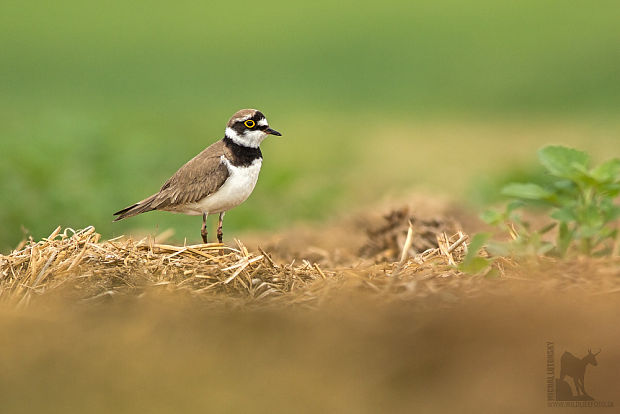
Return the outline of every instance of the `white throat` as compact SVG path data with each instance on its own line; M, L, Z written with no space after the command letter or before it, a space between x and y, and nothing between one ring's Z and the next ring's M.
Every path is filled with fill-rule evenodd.
M260 130L251 131L247 131L244 135L239 135L231 128L227 127L224 134L234 142L239 145L247 147L258 148L261 143L268 135L264 132Z

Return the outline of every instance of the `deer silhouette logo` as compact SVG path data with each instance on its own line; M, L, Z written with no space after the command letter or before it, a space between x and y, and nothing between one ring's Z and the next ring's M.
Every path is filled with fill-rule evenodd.
M580 359L575 356L571 353L567 351L562 354L560 362L561 364L560 378L556 382L556 399L565 401L568 400L594 400L585 390L584 378L586 367L589 364L593 366L597 366L597 361L595 357L602 351L594 353L588 348L588 354L584 357ZM572 377L577 395L573 395L569 385L564 379L567 376Z

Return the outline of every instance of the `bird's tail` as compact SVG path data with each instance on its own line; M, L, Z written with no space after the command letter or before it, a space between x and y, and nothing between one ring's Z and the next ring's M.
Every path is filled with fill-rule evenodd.
M113 215L118 216L112 221L118 221L127 218L132 217L139 214L151 211L156 209L152 205L156 195L153 195L139 202L114 213Z

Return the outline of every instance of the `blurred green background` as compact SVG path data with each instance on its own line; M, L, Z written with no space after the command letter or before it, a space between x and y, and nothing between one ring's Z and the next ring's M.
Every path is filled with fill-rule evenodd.
M470 202L485 200L496 179L527 173L536 148L552 142L579 146L599 156L618 155L620 95L620 4L616 1L476 1L292 2L279 1L193 2L60 1L49 3L5 1L0 6L0 195L0 251L6 251L27 234L40 239L59 225L79 228L93 224L105 237L175 228L177 240L199 241L200 218L155 212L112 225L111 213L153 193L181 165L222 135L225 123L236 109L258 107L285 137L265 141L263 172L252 198L226 217L225 237L230 238L241 230L276 229L301 220L313 220L413 190L442 193Z

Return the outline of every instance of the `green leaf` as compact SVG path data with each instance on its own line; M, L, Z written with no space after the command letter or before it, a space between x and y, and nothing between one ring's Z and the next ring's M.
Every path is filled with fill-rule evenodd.
M501 273L500 272L497 268L492 268L494 269L491 269L483 276L487 279L497 279L501 277Z
M488 259L479 256L471 259L470 261L459 264L458 269L462 272L469 274L476 274L481 272L492 264L492 260Z
M538 201L549 200L553 195L553 193L536 184L530 183L510 183L501 190L501 194L506 196L524 199L529 200L540 200Z
M604 223L604 219L603 215L599 209L599 207L593 204L590 204L586 206L584 213L584 219L585 223L591 226L596 227L601 227Z
M557 226L557 223L550 223L542 228L538 233L542 235L545 234Z
M620 178L620 159L615 158L605 162L592 170L590 175L596 180L602 183L606 183L613 182Z
M524 201L520 200L517 200L509 202L506 208L506 213L509 214L513 212L515 210L522 207L526 206L526 204Z
M561 190L570 192L576 189L575 183L573 181L566 179L560 179L562 180L558 180L553 183L554 187Z
M587 153L566 147L560 146L547 146L538 151L538 156L541 163L550 173L558 177L564 178L577 179L583 176L578 169L582 170L588 168L589 158Z
M610 183L608 184L603 184L599 186L599 189L600 193L608 197L614 198L620 195L620 183Z
M502 213L494 210L487 210L480 214L480 218L486 223L492 225L497 225L501 223L501 222L505 220L505 214Z
M581 226L577 232L576 233L576 238L581 239L587 239L591 238L595 236L599 233L600 229L599 227L598 227L586 225L585 226Z
M615 240L617 237L618 233L618 229L615 229L607 227L600 231L595 240L592 244L593 249L594 248L608 240Z
M572 163L572 166L575 171L572 176L572 180L585 186L595 186L600 183L591 175L591 171L586 167L579 164Z
M553 250L555 246L552 243L548 242L543 242L538 249L537 252L538 255L545 255L549 253Z
M603 217L604 222L607 223L612 222L620 218L620 206L614 204L612 199L606 198L601 201L599 208L600 212Z
M479 273L486 268L492 263L492 259L489 259L478 256L478 253L490 237L490 233L479 233L474 235L471 241L467 246L468 250L467 254L464 259L463 262L458 265L458 269L464 273L473 274Z
M466 256L465 261L476 256L479 250L483 247L486 242L490 237L490 233L478 233L473 236L471 241L468 245L468 252Z
M577 221L576 212L575 214L576 203L574 202L555 211L551 215L551 217L561 222L570 222Z
M511 254L511 248L512 250L511 242L488 241L486 248L490 255L495 256L507 256Z

